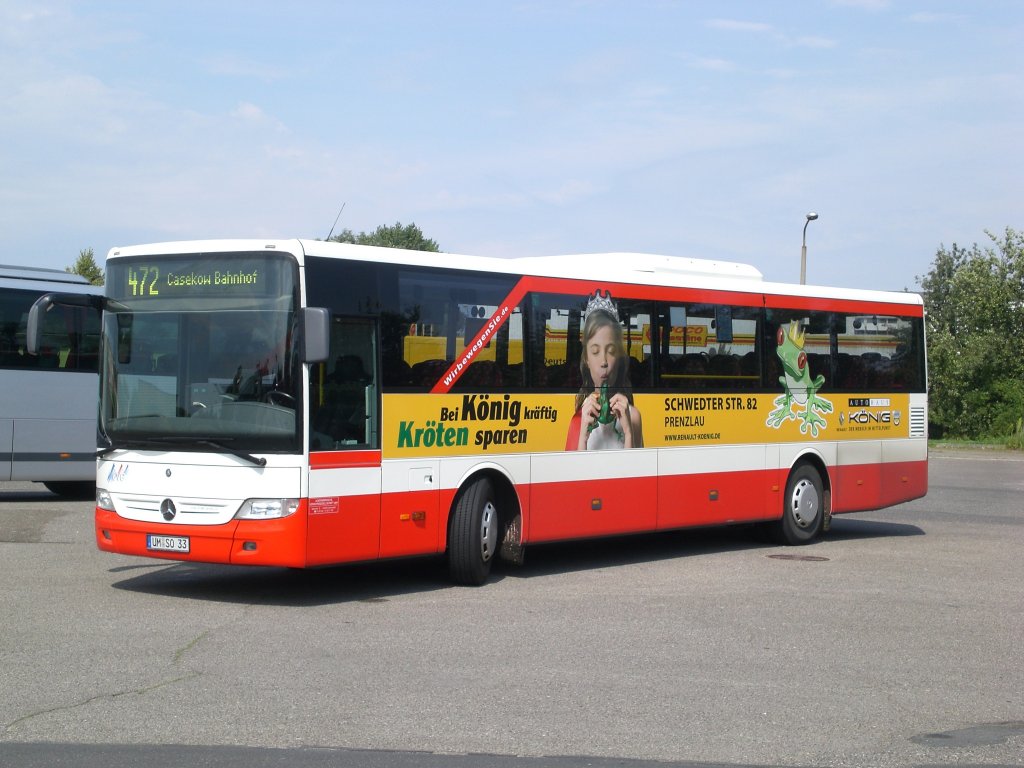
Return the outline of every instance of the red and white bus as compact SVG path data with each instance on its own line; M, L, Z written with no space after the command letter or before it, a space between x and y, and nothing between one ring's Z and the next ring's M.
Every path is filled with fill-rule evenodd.
M625 253L504 259L417 252L305 240L223 240L114 248L107 258L95 529L101 550L169 559L300 568L382 558L446 554L455 582L484 583L495 559L518 560L528 544L697 526L762 522L784 543L803 544L827 529L832 515L879 508L923 496L927 487L926 365L922 302L918 295L770 283L754 268L740 264Z

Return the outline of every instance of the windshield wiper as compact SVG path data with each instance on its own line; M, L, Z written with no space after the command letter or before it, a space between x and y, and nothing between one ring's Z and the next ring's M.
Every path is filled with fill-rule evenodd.
M218 450L222 450L242 459L261 467L267 465L267 460L263 457L257 457L241 450L235 449L223 444L223 442L216 440L204 438L196 438L196 444L207 445Z
M101 435L106 443L106 447L98 448L96 454L97 458L101 458L107 455L117 449L112 440L105 433L101 432Z
M132 444L146 446L173 444L191 444L208 446L217 450L226 452L260 467L266 466L268 460L228 446L226 443L236 438L218 438L206 436L182 436L156 436L140 438L127 438L122 442L128 445ZM114 449L113 443L110 448L104 449L104 453Z

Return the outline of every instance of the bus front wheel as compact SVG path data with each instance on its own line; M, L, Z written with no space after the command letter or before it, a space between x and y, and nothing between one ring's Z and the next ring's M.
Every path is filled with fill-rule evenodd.
M499 543L500 517L496 506L493 485L488 478L480 478L472 483L459 497L452 513L448 546L449 571L453 581L460 584L476 586L483 584L488 578Z
M825 514L825 499L821 477L816 469L809 464L801 464L794 469L789 478L786 488L782 518L774 524L774 538L780 543L791 545L799 545L808 543L814 539L821 530Z

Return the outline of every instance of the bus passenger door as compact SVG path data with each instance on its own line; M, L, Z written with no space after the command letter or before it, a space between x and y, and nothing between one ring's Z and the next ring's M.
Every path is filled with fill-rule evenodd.
M381 471L379 388L380 381L377 326L374 320L334 316L331 325L330 355L327 362L313 366L310 371L309 404L310 455L307 563L311 565L374 559L380 555L380 517Z

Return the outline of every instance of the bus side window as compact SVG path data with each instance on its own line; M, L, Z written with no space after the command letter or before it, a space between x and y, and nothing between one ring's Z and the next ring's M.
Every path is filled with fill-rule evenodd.
M527 297L523 334L526 351L527 386L532 389L566 391L576 391L580 385L580 362L582 354L581 330L583 313L587 298L582 296L533 293Z
M645 331L649 335L652 313L652 302L623 299L618 302L618 309L623 328L624 340L629 367L629 380L633 389L645 389L650 387L652 382L652 353L649 341L645 342Z
M754 390L760 388L760 373L758 365L761 314L759 308L721 304L693 304L659 304L657 330L659 384L660 388L681 391Z
M500 304L515 284L510 276L475 273L457 273L409 268L399 271L397 278L397 302L392 313L403 319L403 327L398 328L400 341L386 328L387 339L385 355L388 359L387 369L389 378L399 371L395 358L396 347L402 360L409 368L412 389L428 390L435 386L457 360L464 361L463 369L451 385L451 389L469 389L492 390L501 386L505 367L510 361L508 318L501 318L498 330L487 338L486 343L468 355L471 346L482 330L494 320Z
M375 322L363 319L334 317L332 322L331 335L331 362L318 364L313 373L310 410L311 420L311 450L325 450L377 447L377 378L375 374L376 348Z
M922 319L895 316L846 314L837 316L838 330L837 378L840 386L851 391L923 391L924 387L920 358Z

